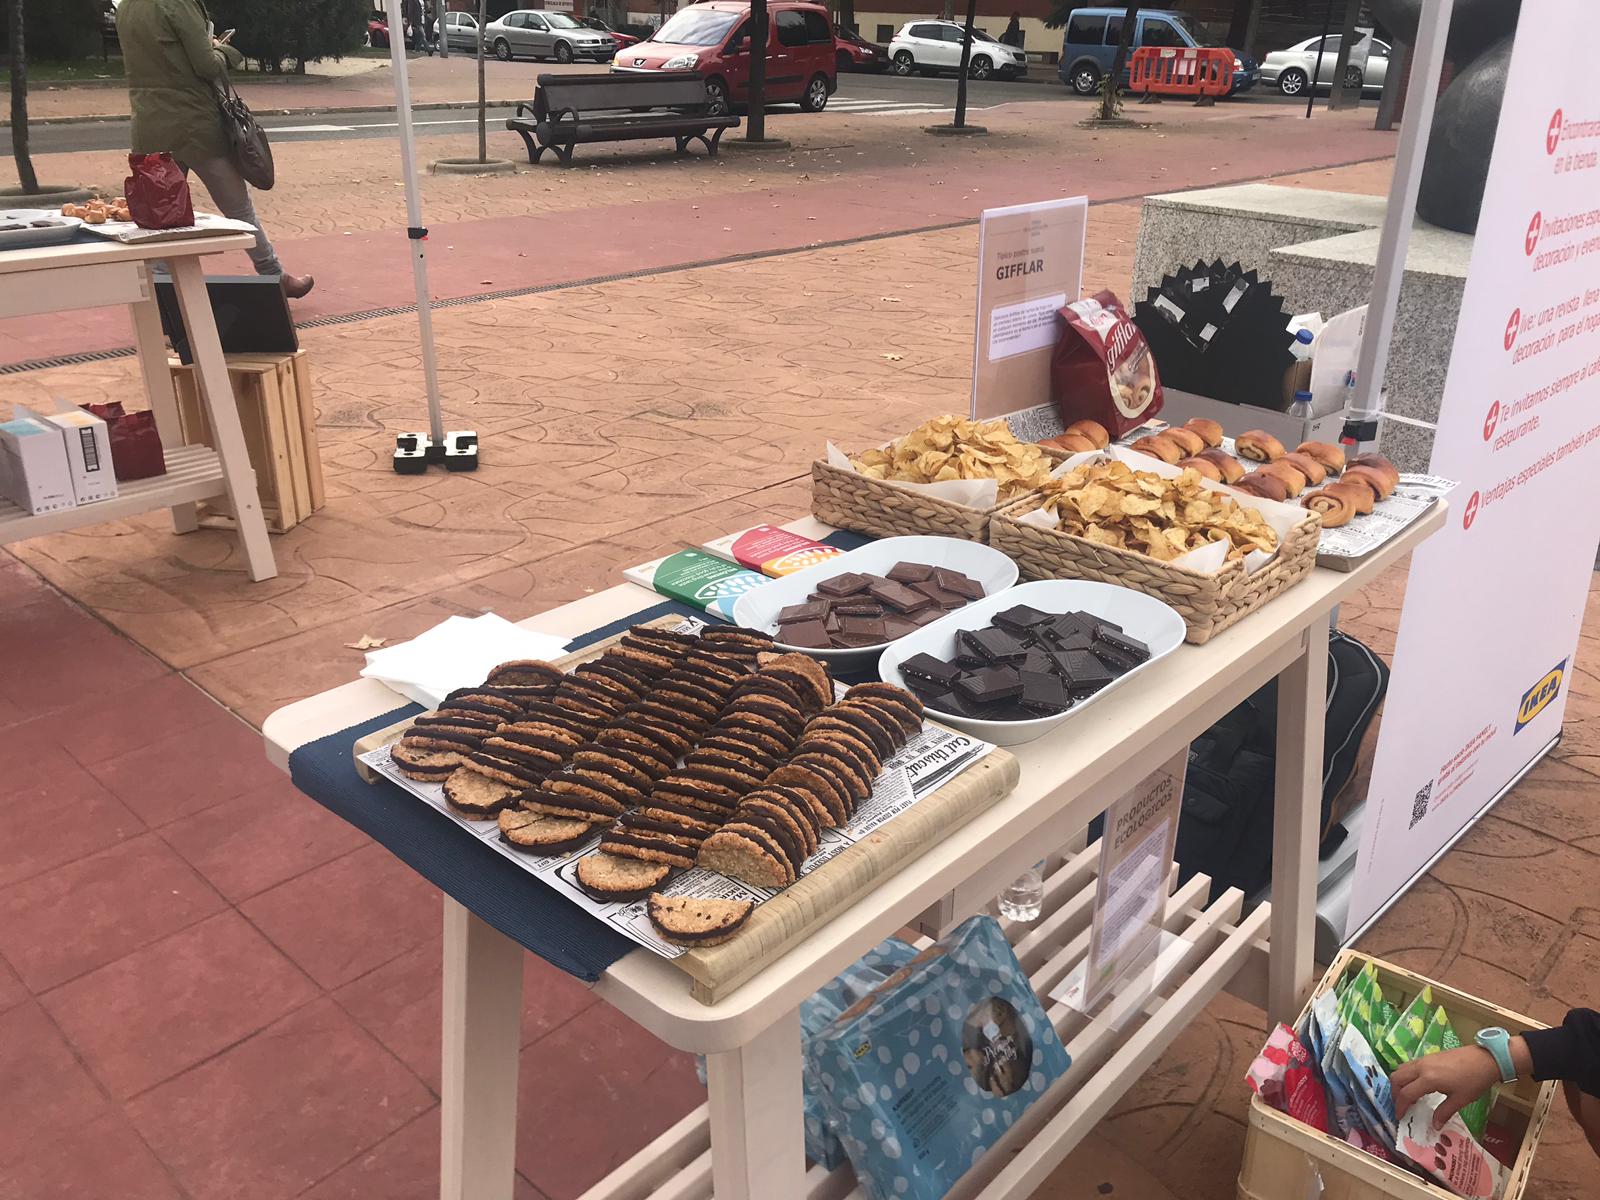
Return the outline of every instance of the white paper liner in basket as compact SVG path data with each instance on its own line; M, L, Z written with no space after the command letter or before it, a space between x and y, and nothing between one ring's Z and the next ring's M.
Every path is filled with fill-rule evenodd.
M1309 509L1249 496L1235 491L1218 482L1201 477L1199 481L1203 488L1223 495L1244 507L1256 510L1277 535L1279 548L1292 529L1305 519ZM1079 467L1113 460L1122 462L1133 469L1152 472L1170 480L1182 475L1182 468L1114 444L1105 449L1081 453L1071 457L1052 473L1057 477ZM1169 561L1173 565L1202 574L1215 575L1227 566L1228 543L1217 541L1186 552ZM1051 511L1039 507L1015 519L1022 523L1046 529L1057 529L1060 521ZM1253 574L1274 560L1278 552L1276 548L1270 552L1253 550L1243 560L1247 574Z
M929 483L919 483L890 479L876 480L888 485L935 499L985 510L994 508L998 503L998 481L991 478L974 480L952 480ZM853 460L830 441L826 444L826 460L831 467L856 474L860 472ZM1071 459L1051 470L1052 477L1058 477L1070 468ZM892 442L879 448L887 448Z

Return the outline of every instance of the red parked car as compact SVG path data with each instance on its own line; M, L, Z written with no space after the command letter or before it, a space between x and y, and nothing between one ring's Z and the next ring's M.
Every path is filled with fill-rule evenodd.
M858 32L839 27L836 31L837 46L836 57L838 71L881 72L888 68L890 60L886 49L865 39Z
M703 73L714 111L724 112L748 102L750 47L750 7L746 0L703 0L679 11L649 38L616 53L613 59L614 72L695 71ZM769 104L798 102L804 111L821 111L837 87L837 44L828 10L817 4L778 0L769 4L766 73L766 99Z
M608 34L614 41L618 50L635 44L642 39L615 29L598 17L593 16L577 17L580 22L589 28Z

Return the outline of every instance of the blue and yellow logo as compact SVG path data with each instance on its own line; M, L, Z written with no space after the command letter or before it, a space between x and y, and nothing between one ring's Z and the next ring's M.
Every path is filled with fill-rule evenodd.
M1557 698L1563 681L1567 660L1563 660L1523 695L1520 705L1514 733L1519 732Z

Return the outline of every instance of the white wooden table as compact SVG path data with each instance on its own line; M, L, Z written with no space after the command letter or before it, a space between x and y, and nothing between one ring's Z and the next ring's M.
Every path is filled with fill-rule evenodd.
M1155 995L1118 1000L1091 1020L1057 1003L1046 1007L1073 1058L1072 1069L965 1178L953 1196L1026 1198L1224 986L1266 1007L1273 1019L1293 1020L1311 988L1329 618L1332 610L1439 527L1446 517L1441 504L1359 569L1347 574L1321 570L1202 647L1186 645L1046 738L1011 749L1022 765L1019 787L942 844L937 844L712 1007L691 998L686 977L669 962L641 949L612 964L595 986L600 996L669 1044L708 1055L709 1101L589 1191L587 1200L685 1199L815 1200L859 1194L848 1167L831 1173L803 1164L798 1005L884 937L912 925L932 935L980 910L1010 881L1054 847L1068 846L1115 799L1274 676L1279 677L1273 903L1244 916L1237 890L1205 907L1209 881L1202 875L1169 896L1165 925L1189 942L1176 969ZM522 948L448 897L444 900L443 1200L507 1200L512 1195ZM1098 858L1093 845L1065 859L1046 877L1045 915L1029 925L1003 924L1041 997L1086 956ZM398 697L376 681L361 680L278 710L263 726L269 757L284 768L294 748L395 708ZM574 637L661 602L659 596L628 583L533 617L523 624L557 636ZM807 519L790 527L820 537L830 530Z
M146 401L154 413L168 465L166 475L121 484L115 499L33 516L0 497L0 545L163 508L170 508L176 533L196 530L195 501L226 495L237 518L238 535L251 579L261 582L277 572L200 262L202 256L253 246L253 235L234 233L128 246L109 240L80 241L56 246L0 252L0 319L126 304L132 317ZM195 359L196 375L217 447L183 445L151 269L155 261L168 264Z

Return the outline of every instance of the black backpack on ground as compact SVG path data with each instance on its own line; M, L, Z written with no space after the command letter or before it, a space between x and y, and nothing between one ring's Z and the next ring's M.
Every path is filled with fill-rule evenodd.
M1213 879L1213 898L1229 887L1239 887L1248 897L1270 882L1274 816L1276 683L1274 679L1235 708L1191 744L1176 851L1182 881L1202 872ZM1324 857L1343 842L1346 830L1331 819L1334 801L1352 777L1362 740L1385 696L1390 674L1388 666L1361 642L1337 632L1330 634L1320 849Z

